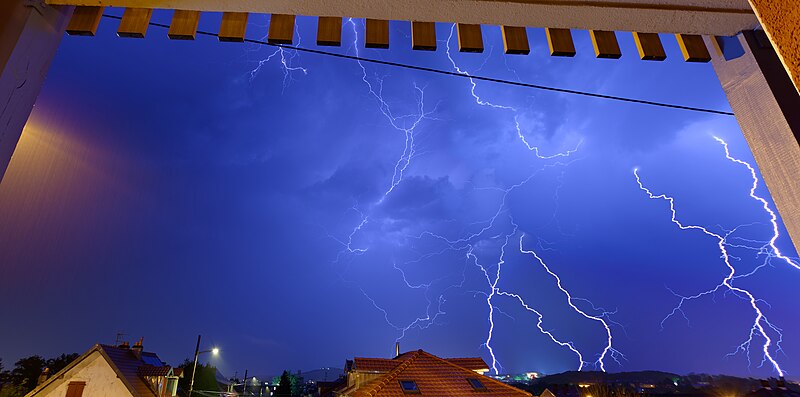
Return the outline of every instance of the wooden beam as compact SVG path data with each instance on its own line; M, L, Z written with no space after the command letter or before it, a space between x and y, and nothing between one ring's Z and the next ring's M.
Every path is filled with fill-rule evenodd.
M618 59L622 56L615 32L611 31L599 31L591 30L590 34L595 53L597 58Z
M220 42L244 42L246 32L248 17L249 13L231 12L225 12L223 14L218 37Z
M26 171L43 165L37 161L33 165L19 164L11 167L12 172L6 172L16 149L51 64L73 14L73 7L44 7L35 10L27 0L0 0L0 104L0 153L0 180L5 188L11 187L4 181L5 177L13 178L12 173L19 179L30 180L30 174ZM41 114L50 114L61 113L45 111ZM59 126L51 126L55 130ZM15 161L21 161L17 156ZM14 167L18 172L13 172ZM36 128L47 128L40 126Z
M168 37L171 39L180 40L194 40L196 36L196 32L198 27L200 14L200 11L182 10L175 10L168 33Z
M633 31L717 35L733 35L745 29L753 29L759 22L747 0L471 0L467 1L443 0L365 0L353 1L331 0L93 0L44 0L49 4L86 5L101 5L119 7L138 7L160 9L188 9L210 12L233 11L266 14L284 14L362 18L404 21L457 22L470 24L543 27L611 31ZM751 0L753 4L765 2L781 3L790 8L797 4L796 0Z
M317 40L317 45L322 46L341 46L342 18L338 17L324 17L320 16L318 21Z
M293 44L294 29L295 21L295 15L277 14L271 14L268 35L268 42L274 44Z
M666 55L663 46L657 33L645 33L633 32L633 34L637 49L642 60L662 61L666 59Z
M104 6L80 6L75 8L74 12L66 29L66 32L71 35L94 36L99 25L104 10Z
M126 8L116 34L120 37L139 38L144 38L149 25L153 10L152 9L138 8Z
M676 36L682 53L686 62L697 62L706 63L711 61L711 57L709 52L702 37L698 35L691 35L677 34Z
M365 48L376 48L389 49L389 20L368 19L365 22Z
M546 28L546 33L551 56L558 56L573 57L576 53L571 33L569 29L564 29Z
M745 53L737 58L729 59L712 50L712 65L724 91L761 174L796 251L800 253L800 184L798 180L800 171L800 97L776 52L770 45L765 45L760 37L764 31L745 31L736 37ZM778 266L787 266L783 262ZM785 254L792 257L790 252Z
M459 44L459 52L466 52L481 53L484 51L484 47L482 37L481 26L477 24L467 24L457 23L457 36Z
M412 21L412 48L416 50L435 51L437 47L436 39L435 26L435 22L424 22Z
M519 54L526 55L530 53L530 49L526 29L525 27L507 26L502 26L502 34L504 46L504 50L506 54Z

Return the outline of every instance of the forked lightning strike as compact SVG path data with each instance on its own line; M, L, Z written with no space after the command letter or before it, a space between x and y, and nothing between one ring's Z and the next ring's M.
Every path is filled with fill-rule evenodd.
M662 328L665 321L677 314L681 314L688 322L688 318L683 309L686 303L715 293L721 290L729 291L739 298L747 301L753 313L753 322L746 339L729 356L743 351L750 364L750 349L756 338L760 338L764 340L761 346L762 358L760 366L769 363L779 376L784 376L784 372L777 360L775 359L774 354L781 351L780 344L783 338L780 328L771 323L763 312L759 304L769 304L755 297L753 293L744 288L735 286L734 281L742 275L737 275L736 269L731 262L728 240L732 231L723 235L712 231L703 226L683 224L678 218L674 198L663 194L656 195L642 183L639 173L639 169L634 169L634 175L639 188L647 194L650 199L668 201L671 215L671 222L683 230L697 230L717 241L717 245L726 268L728 269L727 274L720 283L713 288L690 296L686 296L671 292L681 299L673 310L662 320ZM753 179L753 184L749 195L763 204L765 211L770 215L774 234L767 244L772 250L770 256L780 258L796 268L795 263L781 253L774 244L778 237L777 217L764 199L756 195L757 179L754 168L748 163L731 156L726 142L718 137L714 138L724 146L727 160L746 166L749 170ZM773 341L770 330L777 336L777 341Z

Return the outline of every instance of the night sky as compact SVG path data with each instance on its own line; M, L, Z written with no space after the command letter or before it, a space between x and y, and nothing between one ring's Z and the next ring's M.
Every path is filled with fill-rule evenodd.
M112 343L118 330L175 365L192 354L197 333L203 334L203 348L221 347L220 357L204 356L229 376L246 369L255 374L342 365L353 356L391 357L398 338L404 351L421 348L440 356L480 356L493 365L487 343L492 285L493 336L490 343L501 372L577 370L579 350L588 369L599 369L609 324L618 363L609 351L603 362L608 371L651 369L761 376L778 374L761 353L763 341L756 333L749 354L736 348L748 339L756 315L744 295L722 288L679 305L681 298L712 290L729 274L716 239L696 229L682 230L673 222L668 201L650 198L637 184L634 168L652 194L673 196L678 221L722 235L737 275L732 284L751 292L774 328L763 323L774 343L783 329L782 351L768 349L790 379L800 370L800 322L795 305L800 272L764 245L773 236L769 213L749 195L753 181L747 168L726 158L723 138L734 158L755 164L734 117L617 102L490 83L469 80L247 44L228 44L201 35L195 42L168 41L164 29L152 27L144 40L116 38L116 20L103 19L96 38L65 37L0 190L0 355L8 365L22 356L82 352L95 343ZM575 31L576 58L549 57L543 29L528 29L533 53L527 56L504 56L499 27L484 27L485 54L460 54L450 24L437 24L439 48L436 52L411 51L409 23L391 22L391 50L368 50L354 45L353 24L345 22L341 52L448 70L460 70L496 78L731 111L711 65L683 63L675 38L662 36L669 59L663 63L639 61L631 34L618 33L624 56L618 61L595 59L587 31ZM299 46L314 47L316 18L298 17ZM248 37L266 35L268 16L251 16ZM791 257L797 256L779 218L778 248ZM509 294L516 294L542 316L540 326L563 344L557 344L537 328L538 317ZM220 14L202 14L201 29L217 30ZM578 313L536 256L560 279ZM757 193L774 206L759 176ZM154 21L168 23L170 13L155 13Z

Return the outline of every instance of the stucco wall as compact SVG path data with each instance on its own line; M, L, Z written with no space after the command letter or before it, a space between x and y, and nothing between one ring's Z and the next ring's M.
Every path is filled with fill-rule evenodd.
M792 79L796 88L800 93L800 1L796 0L749 0L760 20L765 31L774 45L783 64Z
M69 382L74 381L82 381L87 383L83 392L83 397L132 396L128 390L99 352L95 352L69 371L61 378L56 380L34 396L39 397L65 397Z

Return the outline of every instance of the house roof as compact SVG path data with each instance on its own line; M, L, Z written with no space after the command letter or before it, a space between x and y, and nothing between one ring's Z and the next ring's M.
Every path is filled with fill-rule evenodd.
M468 358L446 358L445 360L457 365L467 368L474 371L483 370L488 371L489 367L487 363L481 358L477 357L472 357Z
M458 397L476 396L509 397L531 397L530 393L518 389L491 378L475 373L473 369L456 364L460 360L443 359L421 350L404 354L391 361L396 363L394 369L360 387L347 389L342 393L355 397L411 397L415 396ZM415 381L418 392L411 395L403 391L400 381ZM477 379L485 388L476 390L467 379ZM463 360L468 364L477 365L477 360L469 361ZM373 361L366 361L371 365L377 363Z
M752 392L746 395L746 397L800 397L800 393L795 391L784 388L775 388L771 387L767 388L762 387L762 388Z
M389 372L402 363L404 359L417 352L415 351L404 353L393 359L379 358L372 358L356 357L353 361L352 370L363 372L375 372L380 373ZM488 370L489 368L483 359L478 357L467 357L465 358L445 358L445 360L462 367L475 371Z
M167 371L171 368L167 366L154 366L146 363L129 348L122 348L106 345L96 344L85 353L72 362L56 374L30 392L25 396L33 396L66 373L95 352L99 353L116 373L119 378L131 394L136 397L158 397L157 393L142 376L160 376L152 373ZM153 353L143 353L147 358L158 357ZM140 373L140 369L146 373Z

